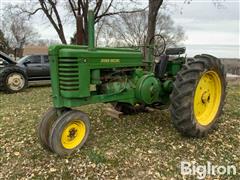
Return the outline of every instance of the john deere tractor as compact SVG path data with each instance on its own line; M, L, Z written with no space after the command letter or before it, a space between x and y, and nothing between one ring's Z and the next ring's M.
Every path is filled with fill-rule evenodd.
M154 36L147 46L140 48L98 48L94 46L94 20L93 11L89 11L88 16L88 29L89 39L88 46L62 45L57 45L49 47L49 53L51 72L53 107L49 109L43 117L39 124L38 131L39 138L43 147L62 156L70 154L84 145L88 137L90 128L90 121L88 115L81 111L72 109L72 108L84 105L98 103L111 103L117 111L121 111L124 114L130 114L138 112L146 107L156 108L169 107L172 121L177 130L184 135L195 137L201 137L206 135L213 130L219 117L221 114L225 97L226 83L225 79L224 68L219 59L208 54L197 55L193 58L186 58L185 54L185 48L177 48L165 49L165 46L159 45L158 39L163 37L159 35Z

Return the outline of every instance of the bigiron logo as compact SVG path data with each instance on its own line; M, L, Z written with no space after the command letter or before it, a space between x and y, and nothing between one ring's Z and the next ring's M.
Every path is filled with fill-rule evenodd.
M237 170L235 165L213 165L211 162L207 161L208 162L204 165L200 165L195 162L181 161L181 175L186 176L197 176L195 177L199 179L203 179L207 176L217 176L226 175L233 176L237 174Z

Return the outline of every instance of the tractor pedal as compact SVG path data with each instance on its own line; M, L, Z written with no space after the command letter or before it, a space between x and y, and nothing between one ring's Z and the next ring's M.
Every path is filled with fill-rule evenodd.
M123 113L114 109L110 108L104 108L104 110L105 114L113 118L117 119L121 119L121 118L123 114Z

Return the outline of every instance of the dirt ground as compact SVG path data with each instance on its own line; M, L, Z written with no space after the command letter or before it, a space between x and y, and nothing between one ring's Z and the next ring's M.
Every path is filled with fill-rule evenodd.
M239 84L231 85L231 82L227 90L228 94L224 108L224 113L219 120L218 129L207 137L200 139L186 138L181 136L174 128L171 122L168 110L143 113L132 116L125 116L119 120L114 119L105 115L102 109L108 105L99 104L80 107L79 109L88 113L91 119L91 130L90 135L84 147L74 154L69 157L61 158L56 155L44 150L40 145L36 135L36 126L44 112L52 105L51 100L51 91L50 87L36 87L30 88L21 93L13 94L4 94L0 92L0 179L80 179L191 179L195 179L197 176L182 176L180 172L180 161L191 161L204 166L208 161L216 165L236 165L238 175L220 176L207 176L207 179L240 179L239 171L240 163L240 88Z

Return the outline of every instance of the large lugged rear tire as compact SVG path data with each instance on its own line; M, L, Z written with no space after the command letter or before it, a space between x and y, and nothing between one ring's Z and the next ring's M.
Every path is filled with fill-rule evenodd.
M19 92L25 89L28 85L28 81L26 73L19 67L15 66L9 66L11 67L7 67L1 71L0 76L0 84L1 90L2 90L7 93L14 93Z
M187 62L183 67L181 71L178 72L176 79L173 85L174 87L171 96L171 103L170 110L173 123L177 130L184 135L194 137L201 137L205 136L212 131L215 127L217 120L221 114L224 103L226 92L226 75L224 71L224 67L221 63L219 59L210 55L203 54L195 56L192 61Z

